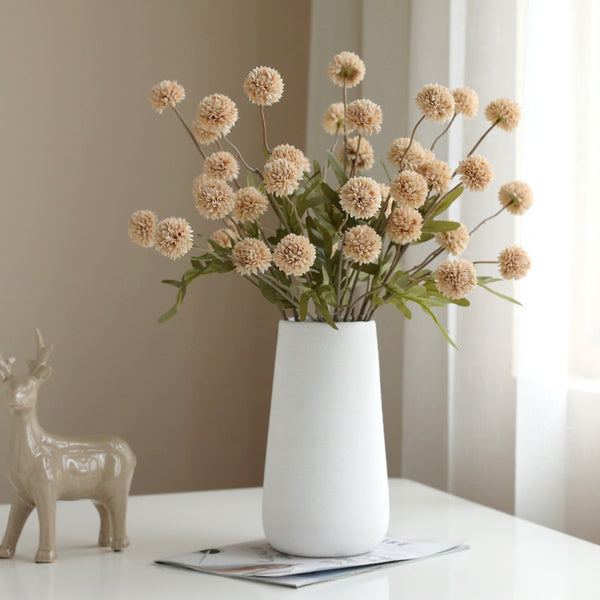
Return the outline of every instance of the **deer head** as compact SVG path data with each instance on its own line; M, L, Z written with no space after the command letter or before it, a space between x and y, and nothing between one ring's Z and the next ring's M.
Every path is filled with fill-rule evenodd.
M11 370L15 362L15 358L4 360L0 357L0 379L4 384L10 410L16 412L30 411L35 407L37 400L37 392L40 384L51 375L52 369L45 364L54 346L45 347L40 330L36 328L37 357L33 360L28 360L29 374L20 376L14 375Z

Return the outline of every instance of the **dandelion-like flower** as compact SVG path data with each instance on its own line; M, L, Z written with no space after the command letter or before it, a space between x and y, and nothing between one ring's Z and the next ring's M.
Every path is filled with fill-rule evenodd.
M323 115L321 123L324 130L329 134L333 135L343 130L344 112L344 106L342 102L338 102L330 105ZM347 133L352 131L347 122L346 127Z
M213 220L220 219L228 215L233 209L235 202L235 198L233 190L224 182L204 175L200 175L195 180L193 186L193 191L198 212L205 218Z
M284 84L281 75L276 69L270 67L260 66L251 70L244 81L243 88L249 99L253 103L262 106L269 106L277 102L281 99L284 88Z
M497 126L506 131L512 131L519 125L521 113L519 104L508 98L499 98L489 103L485 110L485 118L491 123L499 122Z
M463 223L457 229L449 231L437 232L435 237L438 244L452 255L457 256L464 252L469 242L469 234L467 229Z
M170 217L159 222L156 227L156 240L155 247L158 252L167 257L173 260L180 258L189 252L193 245L193 232L191 226L184 218Z
M345 257L360 264L364 264L376 262L380 254L382 245L382 239L373 228L366 225L359 225L349 229L345 234L342 250Z
M473 291L477 284L477 274L474 265L470 262L464 259L449 259L442 263L437 267L435 281L438 291L445 296L455 300L463 298Z
M455 109L455 101L453 96L449 89L444 86L436 84L427 84L418 92L415 98L415 102L419 108L429 120L440 123L444 122L451 118Z
M415 170L417 166L421 164L425 158L424 150L422 146L417 140L413 140L409 148L410 139L405 137L395 139L392 144L388 153L388 160L398 168L405 168ZM405 151L408 147L408 152Z
M233 180L239 175L239 164L231 153L224 151L218 151L207 157L204 164L204 172L207 176L226 181Z
M217 230L211 235L211 239L218 245L223 248L231 248L233 244L237 239L237 233L233 230L229 228L224 228Z
M420 238L423 222L423 218L419 211L408 206L401 206L393 209L386 225L385 230L393 242L400 244L407 244Z
M150 103L153 109L160 114L168 107L174 107L185 98L185 89L176 81L164 80L154 86L151 90L149 98Z
M374 151L372 146L366 139L362 138L360 144L360 148L358 145L358 135L351 138L348 138L347 143L346 157L349 164L351 165L355 161L357 161L356 169L361 170L368 170L374 165ZM338 159L343 164L344 152L343 144L338 150Z
M301 276L308 272L315 260L316 256L316 248L306 236L298 235L291 233L282 238L273 251L273 261L276 266L287 275Z
M310 161L304 154L302 151L290 144L283 144L274 148L270 155L269 160L284 159L296 165L302 173L309 171L310 167Z
M523 248L517 245L511 245L504 249L498 256L498 263L501 276L505 279L516 280L523 278L529 270L531 265L531 261L529 256Z
M192 130L195 138L199 144L208 145L213 143L220 137L220 133L218 133L204 129L203 125L195 118L192 125Z
M459 162L456 172L460 175L463 185L468 189L474 191L485 191L491 183L494 177L494 171L489 161L480 155L472 155Z
M265 212L268 206L268 201L264 194L254 187L243 187L235 193L235 205L233 209L232 215L235 220L243 222L248 221L254 221Z
M298 167L293 163L285 159L270 160L265 164L263 176L266 191L280 197L290 195L299 187L299 183L302 173Z
M477 93L472 89L468 87L460 87L453 90L452 94L455 101L455 112L458 114L462 114L468 119L472 119L478 111L479 101Z
M502 205L506 207L506 210L512 214L518 215L522 215L532 206L534 198L532 190L526 183L519 181L514 181L502 185L499 191L499 199Z
M376 181L371 178L359 176L351 178L340 190L339 195L341 208L352 217L359 219L367 219L376 215L381 205L382 199L380 186Z
M203 98L199 104L195 120L198 127L204 130L222 135L227 135L238 119L238 111L236 105L228 96L221 94L213 94Z
M232 252L235 264L236 271L242 275L256 274L260 272L263 273L267 270L271 262L271 252L267 245L261 240L254 238L245 238L238 241L235 245Z
M155 243L157 216L153 211L147 210L139 210L132 214L129 222L129 226L128 230L131 241L140 246L147 248L152 247Z
M426 160L416 166L414 170L425 178L432 190L436 194L443 194L448 190L452 177L452 173L448 164L440 160L434 159L432 160Z
M424 203L427 198L428 192L428 184L425 178L415 171L406 170L399 173L391 184L390 191L393 198L401 205L405 205L414 208L420 208Z
M382 110L379 105L367 99L357 99L348 105L346 113L347 124L352 130L356 129L360 135L368 135L381 132L382 116Z
M347 51L343 51L335 56L328 67L328 75L330 80L335 84L341 87L345 84L348 89L359 84L363 79L365 75L365 65L361 58L355 53Z

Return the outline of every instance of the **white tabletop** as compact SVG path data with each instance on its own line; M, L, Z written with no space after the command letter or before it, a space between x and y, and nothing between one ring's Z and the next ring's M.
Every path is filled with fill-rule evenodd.
M26 525L13 560L0 560L0 598L8 600L95 600L208 599L213 600L290 598L340 600L452 599L461 600L524 599L600 599L600 547L407 480L391 480L391 533L413 537L466 540L473 546L470 550L295 590L258 583L241 581L151 564L153 560L200 549L262 537L260 518L261 490L256 488L131 497L128 524L132 546L121 554L94 546L98 531L98 515L90 502L60 503L57 518L57 548L59 559L55 564L39 565L32 562L37 546L38 525L34 513ZM4 527L8 513L8 506L0 506L0 527Z

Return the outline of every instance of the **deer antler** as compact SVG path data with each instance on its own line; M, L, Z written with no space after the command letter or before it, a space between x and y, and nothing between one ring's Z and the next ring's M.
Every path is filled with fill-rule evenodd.
M31 375L36 375L42 367L49 370L49 368L45 365L53 348L53 344L48 347L44 346L43 338L40 331L36 327L36 335L37 355L34 360L27 360Z
M0 378L4 383L12 374L12 367L14 364L16 359L13 357L5 361L0 353Z

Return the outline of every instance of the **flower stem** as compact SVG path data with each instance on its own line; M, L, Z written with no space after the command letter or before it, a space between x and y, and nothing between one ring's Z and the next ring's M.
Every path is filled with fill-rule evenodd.
M204 159L206 159L206 156L195 137L193 133L185 122L181 115L175 106L171 107L177 116L194 143L196 147Z
M264 148L270 155L271 153L267 139L266 122L264 112L264 105L259 105L260 112L261 122L263 142Z
M406 156L414 140L414 137L416 133L416 131L418 127L422 122L425 118L424 114L417 122L413 128L409 142L400 160L400 169L398 170L402 171L403 169L403 163Z
M242 155L238 148L225 136L222 138L233 148L237 155L248 171L252 172L259 175L262 179L262 173L256 168L251 167L245 160Z
M449 123L443 131L437 136L433 142L430 147L430 150L434 151L433 150L436 144L448 131L456 118L457 114L456 112L455 112Z
M344 172L346 172L347 162L347 129L346 122L347 100L347 90L345 77L344 76L343 95L343 107L344 111L343 116L343 141L344 145L343 160L343 164Z
M490 220L494 218L500 214L506 209L508 205L505 205L498 211L492 215L484 219L474 228L469 232L469 235L471 235L485 223Z
M357 169L357 165L359 160L359 155L360 147L362 139L362 135L360 133L359 135L357 144L356 157L353 161L350 176L350 178L354 177Z

